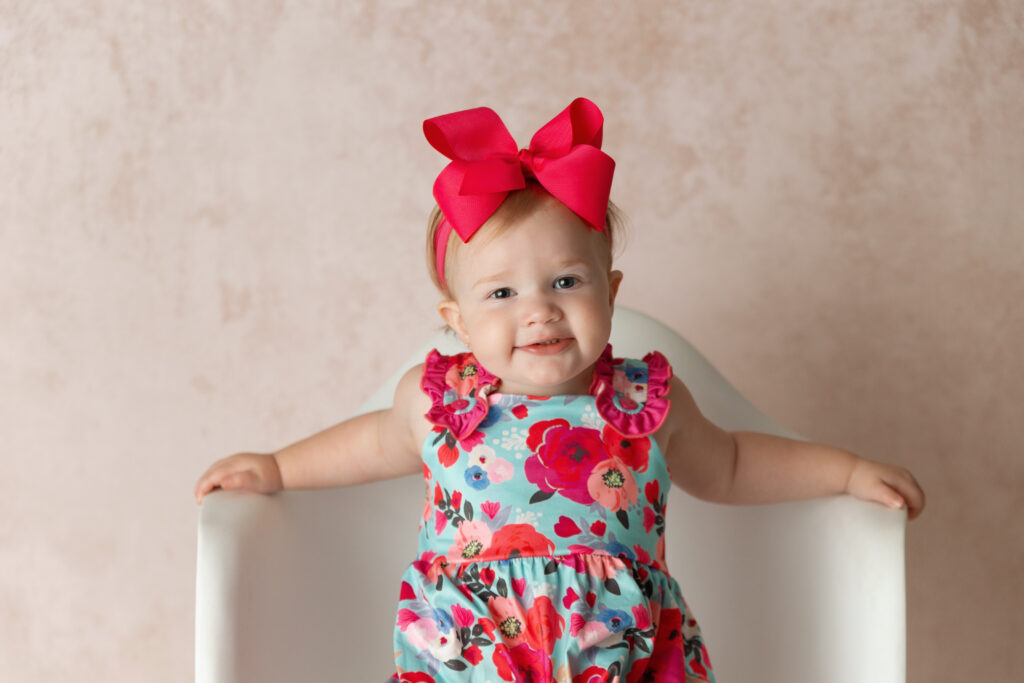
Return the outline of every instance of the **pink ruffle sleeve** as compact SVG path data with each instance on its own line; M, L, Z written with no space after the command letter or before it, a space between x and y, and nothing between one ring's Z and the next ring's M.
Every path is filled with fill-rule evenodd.
M425 361L420 387L431 398L431 409L424 415L431 423L448 429L457 440L463 440L472 434L488 414L489 406L487 396L497 389L499 379L482 367L470 352L462 353L451 356L444 356L435 349L430 351Z

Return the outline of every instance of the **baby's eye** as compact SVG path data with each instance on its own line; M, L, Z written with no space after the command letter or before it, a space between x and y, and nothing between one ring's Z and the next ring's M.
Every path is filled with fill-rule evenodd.
M571 276L566 276L556 279L554 284L556 289L568 289L574 287L578 282L578 278Z
M495 290L489 294L489 298L500 299L509 298L512 294L512 290L507 287L503 287Z

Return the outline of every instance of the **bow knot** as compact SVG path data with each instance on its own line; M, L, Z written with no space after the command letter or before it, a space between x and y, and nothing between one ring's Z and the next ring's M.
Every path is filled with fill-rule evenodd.
M532 151L527 148L519 149L517 156L523 175L527 178L536 177L534 170L534 155Z

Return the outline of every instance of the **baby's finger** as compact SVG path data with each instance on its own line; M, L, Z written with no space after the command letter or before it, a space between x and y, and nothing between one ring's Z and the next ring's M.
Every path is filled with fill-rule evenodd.
M895 475L886 482L890 486L905 500L908 510L908 519L913 519L920 515L925 504L925 499L924 492L911 473L904 469L900 469Z

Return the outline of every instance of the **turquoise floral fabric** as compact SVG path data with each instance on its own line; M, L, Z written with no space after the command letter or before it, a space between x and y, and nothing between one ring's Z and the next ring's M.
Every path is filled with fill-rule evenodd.
M667 391L671 370L661 354L649 354L644 360L612 358L610 346L596 368L591 395L540 397L500 394L500 383L476 363L471 354L429 355L424 372L424 389L435 401L429 418L437 425L421 451L427 492L419 534L418 555L402 577L394 639L397 669L390 682L482 681L558 682L562 683L715 681L701 632L665 565L665 506L670 483L666 463L651 434L668 412ZM619 420L607 406L617 406L624 414Z

